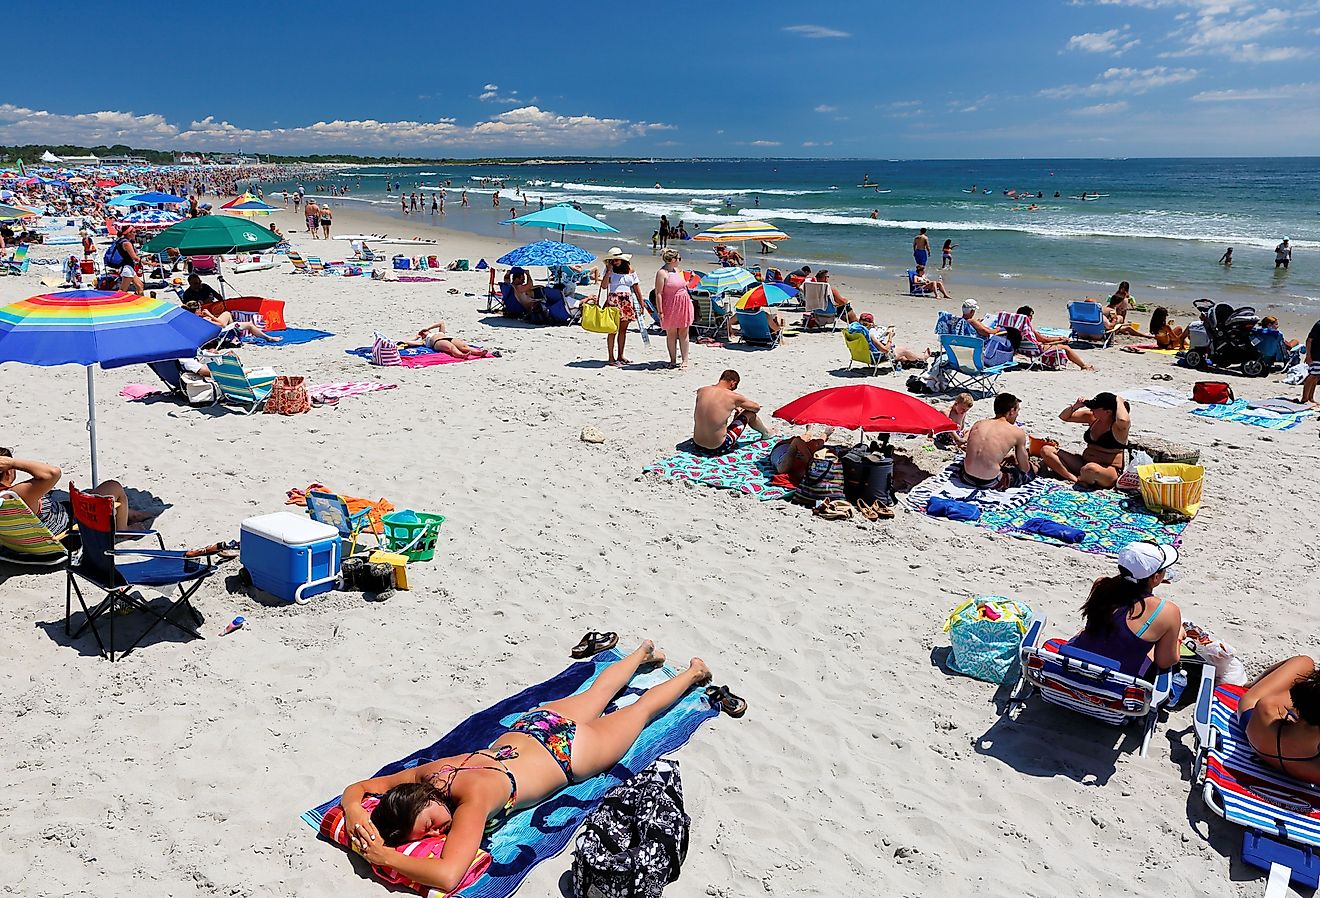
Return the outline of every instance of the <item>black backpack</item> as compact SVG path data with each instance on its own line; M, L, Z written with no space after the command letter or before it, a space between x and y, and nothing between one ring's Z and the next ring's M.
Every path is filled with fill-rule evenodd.
M572 873L574 898L659 898L665 886L677 879L688 848L690 819L684 810L678 762L667 759L659 759L638 775L611 790L586 819L583 830L576 839Z

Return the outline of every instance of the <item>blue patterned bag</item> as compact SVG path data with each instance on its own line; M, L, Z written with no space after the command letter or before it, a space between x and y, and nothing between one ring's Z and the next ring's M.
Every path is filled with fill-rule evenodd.
M950 668L969 676L997 684L1007 682L1017 662L1021 639L1032 623L1033 612L1026 604L1001 596L980 596L969 600L954 610L944 625L944 631L950 635L951 650L948 661Z

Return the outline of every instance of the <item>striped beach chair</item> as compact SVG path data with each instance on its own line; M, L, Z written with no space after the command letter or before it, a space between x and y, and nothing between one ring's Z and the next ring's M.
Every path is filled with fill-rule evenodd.
M67 549L60 541L69 534L54 534L44 526L23 500L12 491L0 492L0 561L29 566L54 566L64 563L69 557Z
M1299 781L1261 762L1249 743L1237 716L1238 703L1246 690L1243 686L1215 685L1208 667L1196 702L1195 727L1197 754L1192 783L1193 790L1200 790L1207 806L1218 816L1245 829L1241 855L1244 862L1269 872L1265 895L1269 898L1289 895L1287 887L1290 880L1307 889L1316 889L1320 882L1320 786Z
M295 250L289 249L286 256L293 266L293 273L298 274L310 274L311 270L306 260Z
M1139 757L1146 757L1158 718L1160 707L1171 697L1172 677L1167 671L1150 680L1122 673L1114 660L1069 646L1064 639L1051 639L1041 644L1045 619L1039 617L1024 635L1020 649L1020 679L1010 695L1006 712L1012 716L1020 712L1032 695L1038 695L1045 701L1114 726L1123 726L1136 722L1143 728Z
M224 353L216 355L209 354L205 356L207 366L222 395L222 401L243 407L248 414L257 411L269 396L276 375L272 369L256 369L246 372L235 353Z

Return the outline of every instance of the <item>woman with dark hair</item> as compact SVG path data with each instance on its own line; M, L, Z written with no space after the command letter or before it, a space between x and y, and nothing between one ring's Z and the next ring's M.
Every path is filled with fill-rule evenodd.
M1167 308L1159 305L1152 314L1150 328L1150 333L1159 349L1181 350L1185 348L1188 341L1187 329L1177 327L1169 320Z
M1311 656L1298 656L1276 664L1250 685L1239 702L1238 713L1249 742L1264 762L1290 776L1320 785L1320 672Z
M607 335L607 364L619 366L631 363L624 355L624 348L629 325L637 319L637 310L643 303L638 277L634 274L630 262L632 255L614 246L603 259L606 267L606 276L602 276L596 302L604 307L617 307L620 312L620 322L617 332ZM606 299L600 299L603 292Z
M1085 621L1084 629L1069 641L1070 646L1118 661L1120 672L1134 676L1143 675L1152 662L1158 669L1170 669L1178 660L1183 631L1180 608L1166 599L1155 601L1154 590L1163 583L1177 578L1173 566L1178 560L1178 552L1172 545L1158 545L1147 541L1128 544L1118 555L1118 575L1096 579L1082 609Z
M345 789L341 800L347 832L367 862L392 867L410 880L447 891L455 889L472 863L484 835L516 811L540 803L570 783L581 782L611 769L632 747L646 725L669 709L691 689L712 679L704 661L693 657L688 668L669 681L649 689L628 706L602 717L605 708L643 665L660 665L666 657L647 639L629 656L605 668L585 692L548 703L519 717L489 748L476 748L469 754L443 758L390 775L353 783ZM395 850L395 846L444 834L446 842L439 858L413 858ZM361 805L367 794L381 795L379 803L368 813Z
M1107 329L1114 334L1130 334L1136 336L1144 336L1136 325L1127 322L1126 317L1130 309L1130 286L1128 281L1122 281L1108 301L1107 306L1102 310Z
M1060 421L1087 425L1082 437L1086 447L1080 455L1052 445L1043 446L1041 453L1042 463L1055 474L1067 482L1105 489L1113 488L1122 472L1131 426L1130 408L1126 400L1111 392L1100 392L1090 399L1080 397L1059 415Z
M1031 330L1029 342L1034 342L1041 347L1041 351L1055 349L1062 351L1068 361L1078 366L1081 370L1094 371L1094 366L1088 364L1070 344L1070 338L1063 336L1053 336L1043 335L1035 330L1033 321L1034 311L1031 306L1023 305L1017 309L1017 314L1025 316L1028 320L1028 326Z

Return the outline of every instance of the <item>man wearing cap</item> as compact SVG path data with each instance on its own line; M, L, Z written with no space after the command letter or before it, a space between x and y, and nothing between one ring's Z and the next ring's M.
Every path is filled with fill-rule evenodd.
M991 328L976 318L976 314L980 304L974 299L967 299L962 303L961 312L961 317L976 335L984 339L1001 332Z
M967 435L965 453L955 473L966 484L979 489L1005 489L1024 485L1032 480L1036 473L1029 456L1027 432L1016 424L1020 406L1019 400L1011 394L1001 393L994 398L994 418L980 421L973 425Z
M1083 608L1085 628L1068 642L1070 646L1114 660L1121 673L1136 676L1146 675L1150 664L1167 671L1178 662L1183 631L1180 607L1164 598L1155 601L1154 590L1163 583L1178 579L1174 566L1179 557L1174 546L1136 541L1123 548L1117 556L1118 575L1096 579Z
M1042 449L1041 460L1048 468L1066 482L1101 488L1114 488L1123 469L1131 423L1129 406L1125 400L1110 392L1102 392L1089 399L1079 398L1058 416L1065 422L1088 425L1083 435L1086 446L1081 456L1048 444Z
M1292 251L1289 239L1285 237L1280 244L1276 246L1275 251L1276 256L1275 261L1275 265L1276 269L1280 268L1287 269L1289 268Z

